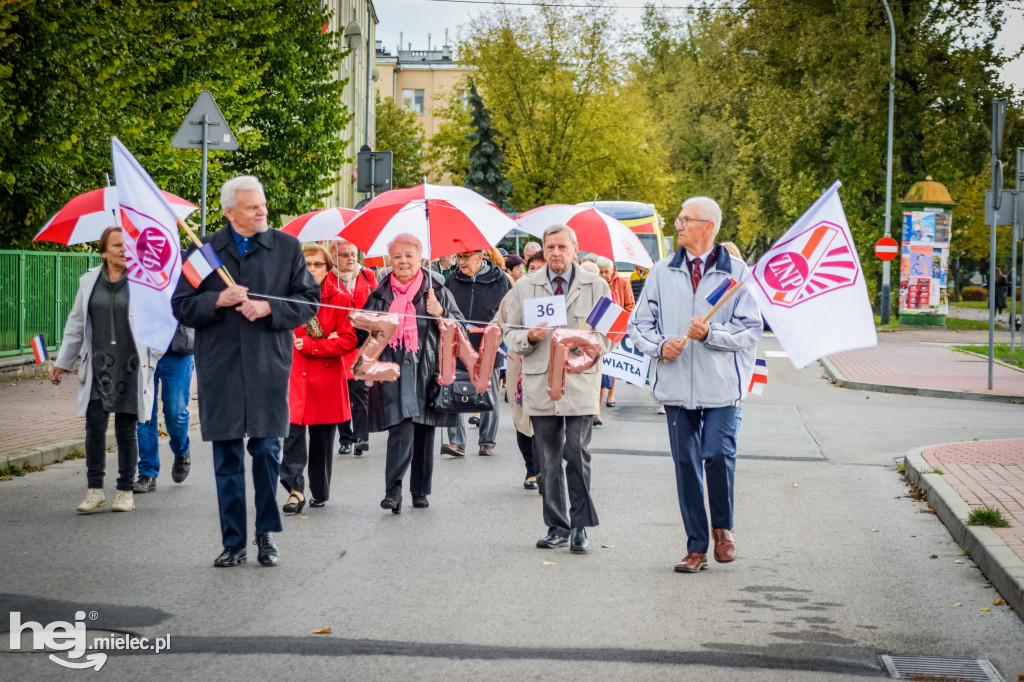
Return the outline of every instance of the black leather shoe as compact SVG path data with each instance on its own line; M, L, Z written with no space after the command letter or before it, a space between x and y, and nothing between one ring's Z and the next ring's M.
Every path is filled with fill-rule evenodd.
M288 497L288 501L282 508L282 512L289 514L296 514L301 512L306 502L306 499L298 500L298 495L292 494ZM296 502L291 502L292 498L296 500Z
M365 439L358 439L355 444L354 450L354 454L360 457L362 453L368 451L369 447L369 442Z
M233 567L246 562L247 558L247 552L245 548L236 548L224 547L223 551L215 560L213 565L216 567Z
M567 545L570 539L567 536L563 535L556 531L551 531L547 536L537 541L536 546L540 548L552 549Z
M539 488L536 477L527 477L524 481L523 485L525 489L530 490L535 490Z
M427 496L413 495L413 508L429 508L429 502Z
M593 420L593 426L599 426L603 425L603 421L598 417L594 417Z
M402 495L400 491L389 495L382 500L380 504L381 508L391 510L393 514L400 514L401 510Z
M320 500L310 499L310 508L322 508L327 504L327 500Z
M258 561L261 565L269 567L278 565L279 559L279 552L277 547L272 538L272 533L267 533L262 535L257 536L254 543L258 548Z
M590 546L589 540L587 538L585 528L573 528L570 532L570 551L574 553L587 553Z
M338 455L348 455L352 453L352 445L349 443L343 443L339 446Z
M133 486L133 492L136 494L143 494L151 491L155 491L157 487L156 479L146 475L141 475L135 482Z
M191 462L190 457L190 452L188 452L183 456L174 458L171 474L173 482L178 483L182 483L189 475Z

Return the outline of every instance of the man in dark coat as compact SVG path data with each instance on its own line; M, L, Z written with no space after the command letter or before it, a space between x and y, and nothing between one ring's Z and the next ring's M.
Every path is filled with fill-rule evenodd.
M228 288L217 274L210 275L196 288L182 276L172 299L172 308L179 321L196 329L195 354L202 438L212 442L224 550L213 564L219 567L235 566L246 561L246 508L244 468L245 436L251 457L256 511L255 528L259 562L270 567L278 562L279 554L271 534L283 530L275 497L280 465L281 440L289 430L288 391L293 330L317 314L320 289L308 272L298 240L282 232L267 229L267 207L262 186L254 176L239 176L225 183L221 191L221 204L229 224L205 238L237 284ZM288 301L258 297L258 293L292 299Z
M485 258L482 251L475 251L456 255L456 268L446 279L445 286L451 293L460 310L468 321L468 327L483 327L494 318L503 299L512 285L505 273L493 263ZM498 377L501 363L496 363L489 392L494 410L480 413L478 445L480 456L494 455L498 425ZM440 448L440 453L464 457L466 444L466 432L461 415L456 415L459 424L448 429L448 440ZM474 349L479 350L482 340L482 334L469 333L468 337Z

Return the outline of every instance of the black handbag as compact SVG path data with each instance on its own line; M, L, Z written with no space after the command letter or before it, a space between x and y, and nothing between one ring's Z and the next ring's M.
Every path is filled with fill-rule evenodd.
M455 379L451 385L438 385L435 377L432 386L432 396L431 403L434 410L445 413L471 413L492 411L494 407L490 396L490 392L478 393L470 379L467 370L456 370Z

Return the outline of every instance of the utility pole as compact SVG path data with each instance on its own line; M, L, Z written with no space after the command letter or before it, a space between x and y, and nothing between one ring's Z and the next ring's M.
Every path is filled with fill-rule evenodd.
M893 19L887 0L882 0L889 24L891 36L888 108L887 158L885 213L885 220L884 237L891 237L891 201L892 179L893 137L895 60L896 39ZM891 305L890 260L883 261L882 286L880 305L880 322L883 326L889 324L890 309Z
M988 283L989 295L989 341L988 364L988 389L993 390L994 352L995 298L996 278L995 273L997 225L999 221L998 214L1001 205L1003 178L1002 164L1000 160L1007 102L1007 97L992 99L992 137L991 180L993 217L990 228L989 279Z

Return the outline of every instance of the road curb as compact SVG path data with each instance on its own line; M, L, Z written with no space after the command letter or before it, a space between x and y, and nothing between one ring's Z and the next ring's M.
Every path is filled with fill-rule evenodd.
M931 445L909 451L905 457L905 471L911 482L926 491L928 504L937 511L937 515L959 546L968 548L971 557L1007 604L1024 620L1024 563L991 528L983 526L969 526L966 521L971 508L955 490L946 482L941 474L931 473L934 469L923 457L923 452L942 445Z
M828 357L823 357L819 361L829 377L830 381L841 388L927 397L1009 403L1014 404L1024 404L1024 396L1004 394L993 394L964 391L958 391L878 384L855 381L846 378L842 373Z

